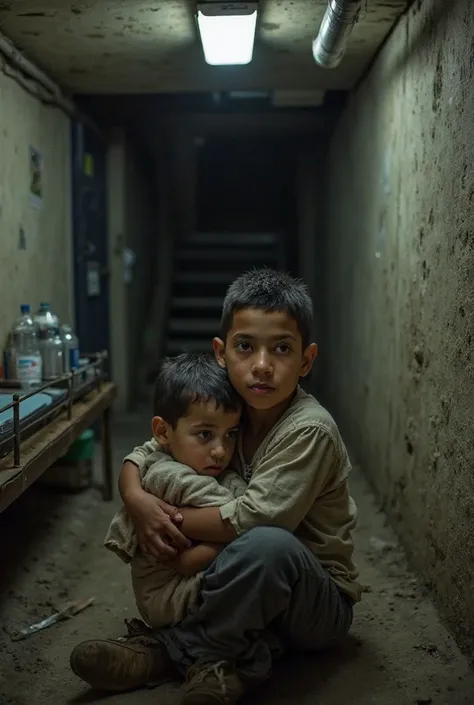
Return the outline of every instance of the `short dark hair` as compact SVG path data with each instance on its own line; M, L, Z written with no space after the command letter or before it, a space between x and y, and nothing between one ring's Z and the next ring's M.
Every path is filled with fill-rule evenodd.
M160 416L175 429L178 420L186 415L191 403L215 401L216 405L229 412L238 411L242 403L241 399L230 383L226 370L219 367L212 353L183 353L173 358L165 358L161 361L155 384L153 410L154 416Z
M281 272L270 268L262 268L249 271L239 276L229 287L224 300L221 321L221 329L224 340L232 326L233 317L236 312L248 308L255 308L270 312L286 312L295 320L302 338L303 349L310 343L312 334L313 310L313 304L306 284L301 280L296 278L285 272Z

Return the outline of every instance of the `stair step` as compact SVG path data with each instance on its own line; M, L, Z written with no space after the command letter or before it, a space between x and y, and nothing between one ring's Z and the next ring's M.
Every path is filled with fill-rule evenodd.
M204 310L221 310L223 302L223 297L206 297L194 296L188 297L184 296L182 297L176 297L172 300L171 309L173 310L197 310L195 309Z
M220 315L224 297L229 286L239 275L251 268L266 265L280 268L284 254L281 237L278 233L198 232L190 235L181 241L175 255L171 306L167 329L167 341L165 345L165 355L176 355L183 351L198 352L212 352L212 337L220 332Z
M196 333L213 335L218 335L220 328L220 320L218 319L195 317L197 318L172 318L169 322L168 330L169 334L186 334L188 335Z
M194 352L198 353L205 352L212 352L212 338L207 339L194 339L185 340L187 339L178 340L172 339L167 341L165 348L166 352L165 355L177 355L183 352Z
M213 246L226 248L235 246L240 247L274 247L279 243L280 239L278 235L273 233L241 233L225 232L223 233L193 233L184 240L183 244L195 246Z
M180 284L219 284L228 285L237 277L239 273L235 271L229 272L204 272L182 271L175 274L174 281Z
M250 248L246 246L239 248L235 247L229 248L186 248L181 249L177 254L177 260L188 260L197 262L208 261L215 261L222 262L240 260L249 262L249 267L259 262L276 262L276 256L275 247L265 248Z

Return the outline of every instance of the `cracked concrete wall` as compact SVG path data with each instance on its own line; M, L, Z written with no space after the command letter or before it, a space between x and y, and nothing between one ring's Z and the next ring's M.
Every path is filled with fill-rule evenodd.
M13 80L0 72L0 346L2 350L7 335L22 303L29 303L33 311L37 310L40 301L48 301L63 321L73 322L71 205L70 142L70 120L60 110L45 105L28 93ZM43 198L41 207L30 198L30 146L40 152L43 159Z
M397 26L360 88L353 94L332 139L329 162L328 227L326 282L326 334L324 340L327 388L338 418L356 455L378 491L416 567L433 590L439 606L462 647L472 652L474 645L474 437L473 424L474 390L473 350L474 318L474 89L474 13L471 0L416 0Z

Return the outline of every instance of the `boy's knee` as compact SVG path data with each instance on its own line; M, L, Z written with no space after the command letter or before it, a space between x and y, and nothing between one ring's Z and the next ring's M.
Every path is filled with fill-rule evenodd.
M236 581L240 584L244 582L255 586L264 584L275 589L279 585L285 590L299 580L302 571L312 571L316 568L315 559L305 545L289 531L277 527L267 526L261 526L250 530L236 539L230 544L220 554L206 573L206 579L208 587ZM317 569L315 574L320 573Z
M245 556L247 562L254 562L263 563L267 568L291 561L293 557L301 552L303 546L299 540L290 532L284 529L278 527L268 526L260 526L250 530L244 534L238 539L239 547Z

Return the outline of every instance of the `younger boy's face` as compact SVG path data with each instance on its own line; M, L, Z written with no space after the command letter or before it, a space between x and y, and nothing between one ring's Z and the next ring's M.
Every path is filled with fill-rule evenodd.
M154 417L152 423L153 434L160 444L168 450L175 460L189 466L199 474L217 477L226 469L233 455L240 421L241 412L227 412L221 407L217 407L214 401L203 403L194 403L190 405L187 415L180 418L175 428L168 424L160 417Z
M310 371L317 352L317 345L311 344L303 351L301 335L296 322L287 312L268 312L258 309L248 308L234 313L232 326L226 337L225 343L219 339L214 339L214 348L218 363L227 369L232 385L249 406L257 410L271 410L292 396L297 386L300 378L306 376Z

